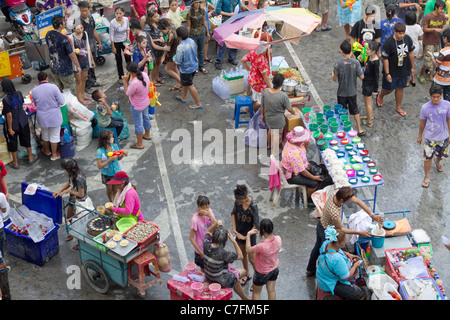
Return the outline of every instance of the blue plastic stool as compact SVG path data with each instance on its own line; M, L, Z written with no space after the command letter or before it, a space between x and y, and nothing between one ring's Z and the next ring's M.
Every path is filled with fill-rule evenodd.
M109 130L113 132L114 136L115 142L118 146L120 149L120 145L118 137L116 128L115 127L111 128L108 128L99 126L99 135L101 131L105 130Z
M241 108L248 107L249 107L250 113L250 117L253 117L254 112L253 111L253 102L251 97L250 96L247 96L243 97L236 97L235 102L234 118L235 120L235 129L237 129L241 123L242 124L249 123L249 121L240 121L240 115L242 114L246 114L246 111L241 111Z

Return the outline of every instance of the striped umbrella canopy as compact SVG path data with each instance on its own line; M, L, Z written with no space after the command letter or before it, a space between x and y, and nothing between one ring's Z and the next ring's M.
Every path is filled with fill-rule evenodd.
M262 28L265 21L269 24L279 23L283 24L281 32L282 41L288 40L297 43L303 34L310 34L321 22L321 18L308 10L303 8L266 7L267 8L242 12L234 15L221 25L214 29L214 36L216 41L221 45L225 43L228 48L233 48L249 50L254 50L258 49L261 32L258 32L259 37L252 37L251 32L239 34L239 31L250 30L257 30Z

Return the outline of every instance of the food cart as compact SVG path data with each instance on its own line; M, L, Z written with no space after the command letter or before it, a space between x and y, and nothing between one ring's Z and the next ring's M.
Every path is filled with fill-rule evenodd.
M151 255L160 239L159 231L159 227L151 222L141 221L135 224L125 232L123 234L117 231L114 218L106 213L102 213L82 207L77 204L71 203L67 201L70 205L78 206L83 210L67 222L66 227L68 234L72 236L78 240L80 259L82 266L82 272L89 285L98 293L106 294L109 290L111 285L111 281L123 287L131 284L137 287L141 297L145 295L145 288L154 284L158 283L162 284L160 274L155 259L154 264L155 271L151 271L148 267L144 268L146 275L154 275L156 279L145 285L142 283L136 284L132 278L135 272L131 270L136 268L136 261L142 257ZM142 225L150 226L152 230L138 239L134 231ZM138 269L138 273L142 271Z

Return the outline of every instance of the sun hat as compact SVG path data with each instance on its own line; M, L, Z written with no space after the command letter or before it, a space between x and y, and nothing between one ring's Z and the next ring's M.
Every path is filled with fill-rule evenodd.
M106 183L109 185L117 185L125 182L129 180L129 177L125 171L118 171L111 180Z
M260 41L259 43L259 47L256 51L257 54L263 54L268 48L268 46L264 44L268 43L265 41Z
M306 142L310 140L312 135L311 131L307 129L300 126L295 126L294 129L287 133L286 138L290 141L288 142L297 143L302 143Z

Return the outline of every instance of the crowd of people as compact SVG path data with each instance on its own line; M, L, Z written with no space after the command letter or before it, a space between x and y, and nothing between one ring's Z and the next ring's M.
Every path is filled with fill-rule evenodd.
M444 170L440 160L448 156L450 117L450 66L449 57L450 30L443 0L432 0L419 4L399 0L386 4L386 19L376 21L377 7L368 5L361 19L361 1L355 1L351 11L343 0L338 0L337 20L344 27L346 38L339 46L343 59L336 62L331 73L333 80L338 82L337 100L354 118L359 136L365 136L364 126L371 129L374 125L372 98L380 108L385 97L394 91L396 111L403 118L407 113L402 107L403 90L408 86L416 87L415 61L423 57L423 65L417 79L422 86L428 80L433 83L430 90L430 101L421 108L418 144L424 139L425 177L422 186L428 188L433 157L439 172ZM208 43L212 36L209 18L210 14L221 14L223 23L241 9L239 0L218 0L216 7L204 0L191 0L184 26L176 0L156 2L132 0L132 18L126 18L124 8L115 6L115 16L110 23L110 41L116 64L118 80L128 98L137 141L130 149L144 149L143 140L151 140L150 104L149 91L151 82L156 87L166 84L162 68L176 82L168 91L177 91L176 100L186 104L188 92L194 101L188 105L191 110L204 108L193 80L199 73L208 74L205 63L213 63L217 71L222 69L227 48L225 44L217 46L216 61L208 57ZM242 288L252 279L250 264L254 272L251 289L254 299L260 299L262 287L266 286L269 299L276 299L275 284L279 273L278 257L281 247L281 238L275 234L273 222L268 219L260 220L256 201L250 196L245 185L237 185L234 191L235 202L231 212L231 233L214 215L207 196L198 196L197 209L191 220L190 241L194 248L195 263L203 270L207 281L220 283L224 287L233 288L242 299L250 299ZM105 92L93 88L101 86L95 74L95 57L103 49L87 1L80 1L80 17L74 21L67 21L61 16L55 16L52 21L53 29L45 35L50 54L50 71L54 84L49 82L49 76L45 71L38 74L39 83L32 92L44 146L42 152L53 160L61 159L56 149L60 139L61 113L59 107L64 104L63 91L68 89L74 92L79 102L87 106L94 102L100 125L105 128L116 128L118 136L124 126L122 119L113 117ZM285 79L282 74L270 75L271 51L271 37L266 23L262 28L260 47L244 55L241 62L249 71L247 95L251 95L256 113L269 133L268 148L283 145L281 165L290 184L306 185L309 203L313 192L332 183L331 179L321 174L322 167L305 157L312 133L306 128L297 127L287 134L285 144L281 136L285 111L294 112L287 95L280 89ZM317 275L319 288L348 299L364 299L367 294L348 282L361 262L343 250L346 234L366 234L346 229L340 220L342 205L349 202L357 204L374 220L380 221L364 203L355 197L352 188L344 187L337 190L329 197L317 226L316 242L311 254L306 273L310 276ZM107 153L120 150L110 130L102 130L99 135L96 158L109 201L113 203L112 211L120 218L131 215L136 221L143 219L139 197L127 174L121 169L120 162L127 153L111 156ZM14 108L15 104L22 105L25 99L8 79L3 79L2 88L7 95L3 100L3 113L6 117L5 136L13 156L12 168L18 169L17 153L18 139L28 153L28 163L32 164L38 159L31 151L28 121L22 108ZM74 159L62 159L61 168L68 176L68 181L54 196L70 195L71 202L86 207L93 206L88 195L86 177ZM322 24L317 26L316 31L329 31L328 18L329 1L311 0L309 9L315 13L322 12ZM366 114L362 117L357 102L357 79L361 79ZM238 49L228 48L228 63L237 65ZM228 238L234 245L234 253L224 249ZM9 193L2 176L2 191L7 201ZM241 259L243 268L235 269L229 264ZM68 219L76 214L77 206L69 206ZM268 0L259 0L257 8L269 6ZM0 231L0 253L4 239ZM62 32L70 28L69 37ZM365 51L355 49L359 43Z

